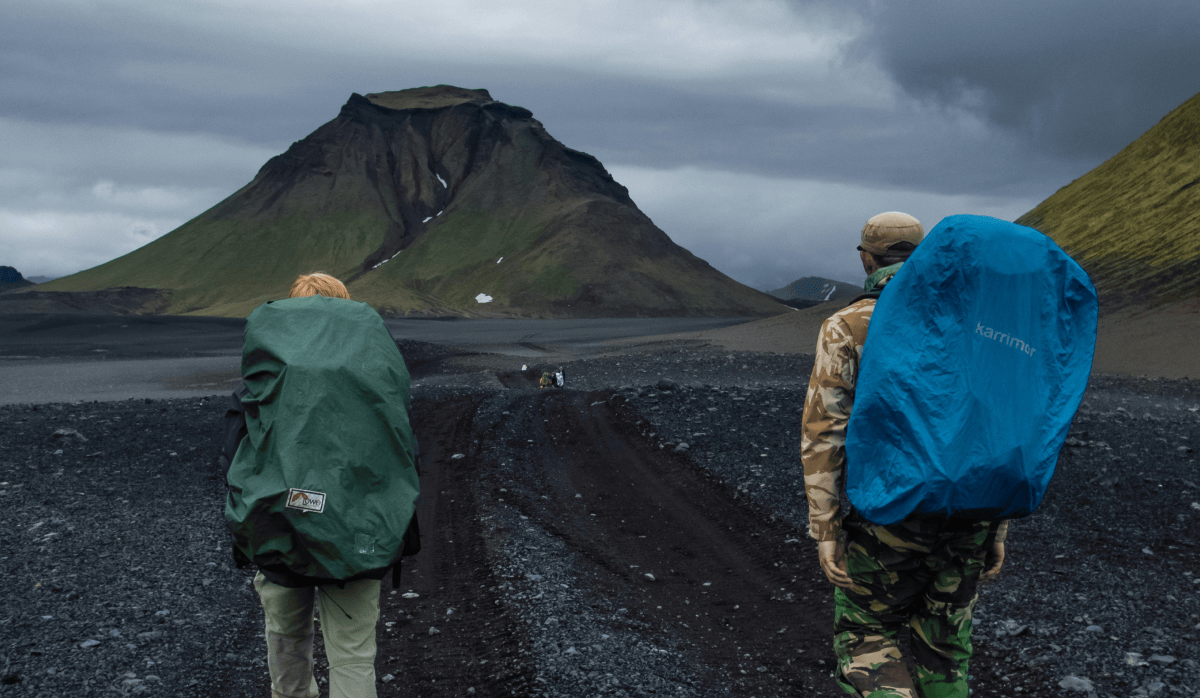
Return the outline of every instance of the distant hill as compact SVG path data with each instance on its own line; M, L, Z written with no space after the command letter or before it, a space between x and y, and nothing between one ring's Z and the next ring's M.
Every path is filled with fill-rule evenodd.
M863 293L863 284L855 284L817 277L803 277L781 288L770 291L771 295L785 302L793 307L801 308L808 307L833 300L848 299Z
M765 316L784 310L774 298L732 280L675 243L642 212L596 158L564 146L549 135L528 110L493 100L487 91L438 86L350 97L337 117L267 162L249 184L181 227L135 251L100 266L38 286L39 291L90 291L118 287L156 289L167 295L166 313L243 316L263 301L283 297L296 275L321 270L347 281L352 295L391 315L476 315L552 317L639 316Z
M35 275L33 276L27 277L27 280L35 284L40 284L60 277L52 277L41 275Z
M0 293L15 289L35 285L32 281L25 279L17 269L9 266L0 266Z
M1088 271L1097 287L1103 309L1107 311L1134 304L1155 305L1200 296L1200 151L1200 94L1178 107L1147 132L1103 164L1064 187L1016 221L1048 234Z

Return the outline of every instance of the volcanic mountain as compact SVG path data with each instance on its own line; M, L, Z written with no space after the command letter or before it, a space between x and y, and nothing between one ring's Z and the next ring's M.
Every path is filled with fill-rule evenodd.
M1090 273L1099 293L1103 310L1109 311L1134 304L1155 305L1200 296L1200 167L1200 95L1196 95L1163 118L1160 122L1105 163L1067 185L1016 221L1047 233Z
M670 240L636 205L596 158L564 146L549 135L528 110L493 100L487 91L438 86L350 97L338 116L266 163L252 181L220 203L170 233L116 260L38 287L48 291L85 291L116 287L140 287L169 296L168 313L243 316L263 301L283 297L295 276L321 269L346 281L353 296L390 315L475 315L545 317L641 316L763 316L785 310L774 298L734 281Z

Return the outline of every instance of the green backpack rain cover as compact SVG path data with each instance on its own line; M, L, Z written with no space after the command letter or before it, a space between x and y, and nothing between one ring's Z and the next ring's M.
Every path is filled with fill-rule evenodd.
M229 489L225 513L236 546L270 578L292 580L296 585L379 577L402 556L404 533L414 513L419 486L414 460L414 441L409 421L410 379L402 357L382 319L368 304L314 295L277 301L258 306L247 320L241 372L249 392L242 400L248 433L238 447L227 475Z

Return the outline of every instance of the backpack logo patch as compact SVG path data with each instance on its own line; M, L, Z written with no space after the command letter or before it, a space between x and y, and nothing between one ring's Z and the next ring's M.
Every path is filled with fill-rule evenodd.
M288 490L286 508L295 509L305 512L318 513L322 513L325 505L326 494L320 492L303 490L296 488L292 488Z

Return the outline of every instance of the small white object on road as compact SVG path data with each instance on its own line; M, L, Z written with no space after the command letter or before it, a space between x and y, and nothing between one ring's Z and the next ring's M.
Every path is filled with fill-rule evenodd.
M1095 691L1093 684L1088 678L1069 675L1063 679L1058 683L1059 687L1068 690L1091 693Z
M1133 652L1125 652L1125 663L1129 666L1137 667L1142 666L1149 666L1148 662L1146 661L1141 653Z

